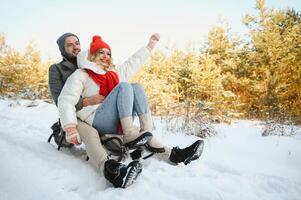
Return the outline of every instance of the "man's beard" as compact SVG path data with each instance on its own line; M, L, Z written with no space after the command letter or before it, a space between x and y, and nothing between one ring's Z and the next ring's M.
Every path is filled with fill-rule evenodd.
M72 55L67 55L69 54L65 53L64 58L73 64L77 66L77 57Z

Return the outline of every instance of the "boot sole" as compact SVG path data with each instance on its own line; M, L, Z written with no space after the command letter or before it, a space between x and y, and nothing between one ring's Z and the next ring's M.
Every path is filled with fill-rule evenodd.
M124 146L129 148L130 149L136 148L145 144L151 139L153 135L151 133L147 132L143 134L137 138L133 141L129 142L125 144L124 145Z
M142 171L142 166L139 162L135 161L133 161L133 162L129 164L126 176L125 175L125 180L122 186L122 188L126 188L134 183L134 182L140 174Z
M192 161L198 159L201 155L203 151L204 145L204 144L203 140L200 140L200 141L195 147L193 150L193 152L192 156L189 157L184 160L184 164L186 165L190 163Z
M165 152L165 148L158 148L152 147L148 144L143 145L148 149L146 150L148 150L153 153L164 153Z

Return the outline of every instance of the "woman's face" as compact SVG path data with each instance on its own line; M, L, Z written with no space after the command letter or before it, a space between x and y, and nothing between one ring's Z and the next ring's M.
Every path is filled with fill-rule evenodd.
M101 65L107 67L111 65L111 53L109 49L103 48L101 49L99 49L98 54L95 59L95 63L98 65Z

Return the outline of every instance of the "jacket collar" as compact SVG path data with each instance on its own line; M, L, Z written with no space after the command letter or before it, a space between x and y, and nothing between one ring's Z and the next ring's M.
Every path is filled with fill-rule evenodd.
M72 63L70 62L65 58L63 58L63 61L62 59L61 64L72 70L74 70L78 69L78 67Z
M77 60L78 68L83 69L88 69L93 71L94 73L99 74L105 74L106 72L106 71L102 69L98 66L97 67L96 63L90 62L88 59L88 50L84 51L81 51L77 56Z

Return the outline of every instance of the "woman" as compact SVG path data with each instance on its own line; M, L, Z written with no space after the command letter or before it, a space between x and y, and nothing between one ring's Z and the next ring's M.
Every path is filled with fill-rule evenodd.
M183 150L176 147L172 149L165 147L156 140L150 132L153 127L153 123L148 104L147 98L143 89L139 84L131 84L127 82L141 66L151 54L151 51L159 40L159 35L154 33L151 37L147 46L140 49L123 64L115 67L112 62L111 47L98 36L94 36L90 45L89 51L83 51L78 54L77 61L79 69L72 74L67 81L59 97L59 101L58 106L62 125L66 131L67 139L74 144L80 143L80 138L76 127L77 117L96 128L101 134L118 133L118 126L122 129L123 138L125 145L135 145L147 142L147 146L151 151L161 153L165 159L175 163L183 162L187 164L191 161L196 159L200 156L203 146L203 141L198 141ZM88 106L76 112L75 106L80 97L84 98L98 94L105 96L104 101L98 105ZM133 125L133 115L138 115L140 123L140 128Z
M133 109L143 121L145 114L149 113L146 97L142 88L137 84L130 84L126 82L119 83L119 80L126 81L134 74L150 55L151 50L159 39L159 35L153 35L147 47L139 50L120 67L113 67L112 63L111 50L108 44L103 41L99 36L94 36L89 51L84 51L78 54L78 65L80 69L75 72L68 80L61 93L58 106L62 123L68 140L77 145L80 141L78 133L76 129L77 117L96 128L100 132L105 134L110 133L117 133L118 124L120 120L125 144L133 141L143 134L146 136L151 136L151 134L146 134L147 130L142 131L133 125ZM88 106L75 113L74 106L75 101L81 97L83 98L98 94L107 97L101 105Z

